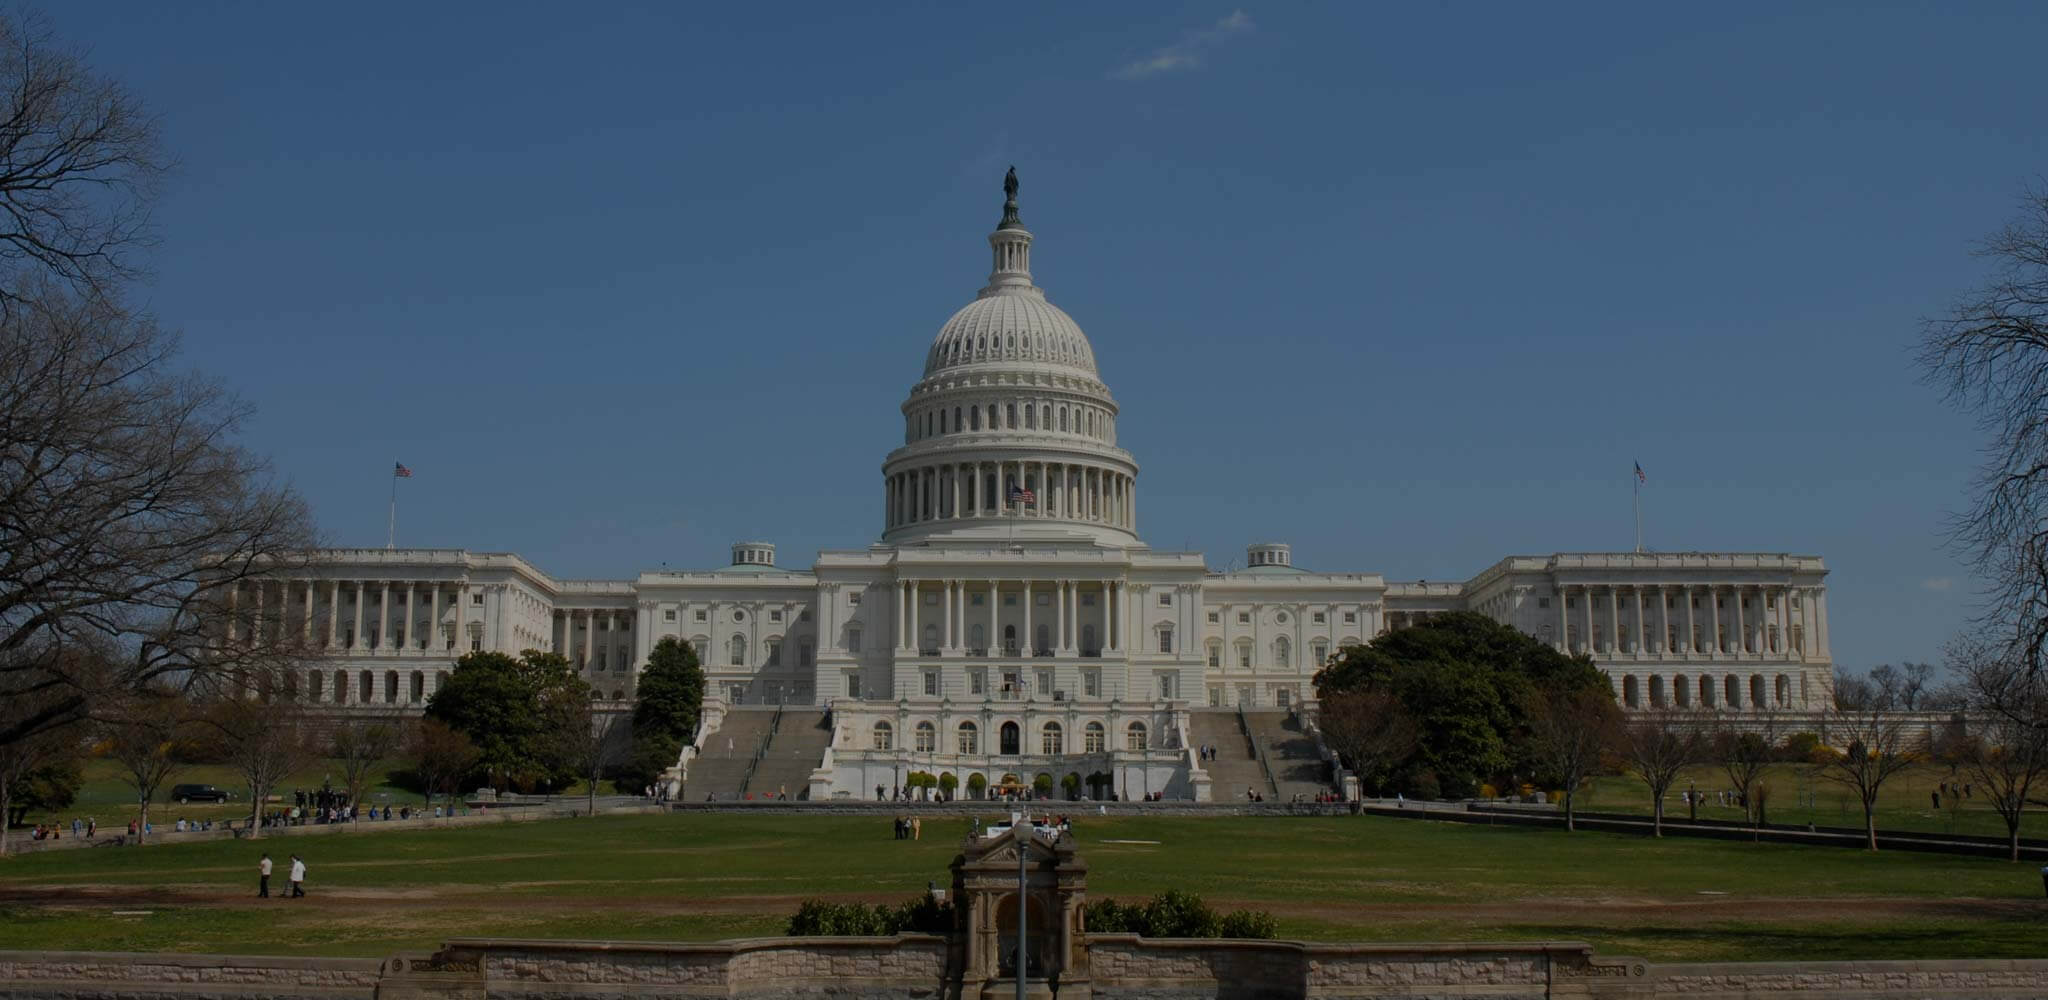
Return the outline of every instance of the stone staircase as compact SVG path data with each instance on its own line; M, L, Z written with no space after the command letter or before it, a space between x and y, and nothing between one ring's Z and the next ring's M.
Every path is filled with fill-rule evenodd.
M791 800L808 799L811 774L820 765L833 736L824 711L786 709L774 734L751 779L741 791L756 796L773 798L780 791L785 791Z
M1246 802L1246 789L1255 789L1272 801L1278 791L1267 780L1254 752L1254 746L1240 724L1237 712L1232 709L1196 709L1189 712L1189 739L1197 746L1211 746L1216 748L1217 759L1200 763L1211 779L1211 798L1218 802Z
M735 706L728 710L719 729L707 737L704 751L692 760L686 772L682 798L691 802L744 800L750 792L756 798L773 798L780 789L794 799L807 798L811 774L821 763L832 734L821 710L783 708L779 720L773 706Z
M1312 799L1316 794L1332 790L1328 766L1318 752L1314 739L1291 713L1283 711L1247 711L1243 718L1250 727L1252 741L1264 748L1273 779L1275 801L1287 802L1297 795Z

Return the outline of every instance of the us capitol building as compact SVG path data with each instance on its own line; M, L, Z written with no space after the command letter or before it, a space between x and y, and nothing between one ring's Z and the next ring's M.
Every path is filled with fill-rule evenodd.
M1225 797L1191 747L1240 730L1239 716L1312 711L1312 673L1339 648L1455 609L1477 612L1570 652L1591 654L1627 709L1664 705L1815 712L1832 699L1824 562L1819 557L1778 553L1566 553L1508 556L1463 582L1393 582L1374 572L1324 572L1298 567L1287 543L1251 544L1243 569L1215 571L1200 553L1155 550L1140 537L1139 464L1118 438L1119 406L1098 371L1087 335L1032 279L1033 234L1019 220L1013 173L1000 225L988 238L993 264L986 286L942 325L902 406L903 442L881 461L881 538L866 548L823 551L810 568L783 568L770 542L740 541L723 569L645 572L629 580L559 580L514 554L428 549L325 549L301 575L237 595L322 629L323 661L301 687L302 696L330 706L421 706L465 651L543 649L564 654L607 701L631 699L638 667L664 636L690 641L707 670L706 732L687 757L749 756L769 740L739 723L776 703L816 721L817 745L795 781L752 791L864 798L917 769L998 783L1037 772L1105 774L1121 796Z

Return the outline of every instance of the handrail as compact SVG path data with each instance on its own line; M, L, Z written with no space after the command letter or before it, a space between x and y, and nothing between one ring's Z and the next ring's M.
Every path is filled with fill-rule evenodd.
M1237 707L1237 716L1241 729L1257 760L1274 800L1279 798L1277 782L1271 769L1264 747L1253 734L1242 705L1240 703Z
M738 791L740 799L745 800L752 779L760 762L764 758L771 743L778 730L784 709L782 704L778 702L772 715L769 724L743 774Z

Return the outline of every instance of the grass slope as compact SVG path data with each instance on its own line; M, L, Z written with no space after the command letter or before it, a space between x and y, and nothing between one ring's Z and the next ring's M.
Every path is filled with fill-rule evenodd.
M1144 897L1173 886L1196 892L1222 907L1253 906L1274 912L1285 936L1332 940L1580 938L1612 951L1668 960L2039 956L2048 937L2048 909L2034 868L1980 859L1485 827L1369 818L1311 819L1083 816L1076 826L1093 896ZM776 933L799 899L810 896L893 902L947 881L964 822L928 820L922 842L893 841L886 817L703 815L563 820L468 829L56 852L19 858L0 865L0 947L360 955L429 948L451 935L508 935L581 938L703 939ZM304 900L254 899L256 852L267 847L279 860L295 850L308 858L310 897Z

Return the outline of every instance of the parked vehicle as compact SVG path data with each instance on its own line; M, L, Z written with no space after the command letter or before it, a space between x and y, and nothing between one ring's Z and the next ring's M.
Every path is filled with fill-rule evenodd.
M176 803L183 804L191 802L227 802L231 797L230 793L209 784L188 784L176 784L172 790L171 797Z

